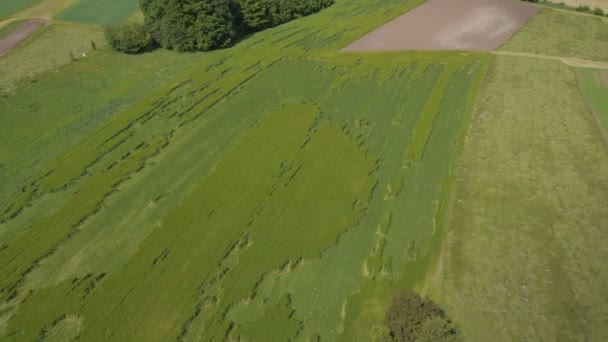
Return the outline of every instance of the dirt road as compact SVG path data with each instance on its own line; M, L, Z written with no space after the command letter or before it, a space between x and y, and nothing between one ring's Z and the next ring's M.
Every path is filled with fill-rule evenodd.
M29 36L34 32L43 26L50 24L50 20L46 19L34 19L28 21L24 23L9 34L0 40L0 57L4 56L26 39Z

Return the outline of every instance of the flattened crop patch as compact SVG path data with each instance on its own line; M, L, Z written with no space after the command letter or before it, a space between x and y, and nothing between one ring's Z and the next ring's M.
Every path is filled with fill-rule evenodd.
M523 2L507 0L429 0L428 2L388 23L347 46L343 51L380 51L403 50L479 50L484 51L496 49L510 38L519 28L530 20L541 8Z

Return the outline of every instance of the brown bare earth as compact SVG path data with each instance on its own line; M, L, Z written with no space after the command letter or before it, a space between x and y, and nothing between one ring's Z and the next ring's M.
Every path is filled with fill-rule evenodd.
M541 8L519 1L509 0L429 0L423 5L388 23L349 45L342 51L437 50L494 50L504 43L517 29L527 23Z
M12 32L0 40L0 57L4 56L23 41L31 34L44 25L48 23L48 20L42 19L34 19L28 21L24 23Z

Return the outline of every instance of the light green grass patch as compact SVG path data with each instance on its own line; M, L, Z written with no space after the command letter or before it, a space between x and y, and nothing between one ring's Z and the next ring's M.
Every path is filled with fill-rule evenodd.
M604 70L586 69L578 69L577 72L578 79L581 90L590 108L598 119L598 123L606 141L608 142L608 71Z
M574 71L558 61L497 57L488 73L459 165L444 257L437 272L441 275L436 281L440 286L434 294L451 316L462 328L465 338L471 340L582 340L602 340L606 338L607 296L603 289L608 286L608 273L603 265L608 255L608 241L605 231L608 215L605 206L608 200L608 151L578 90Z
M92 0L80 0L58 15L57 18L64 20L89 24L106 25L117 24L123 22L133 14L138 8L138 0L108 0L104 1Z
M501 47L502 50L532 53L546 55L602 61L608 61L608 21L604 18L572 14L565 12L548 9L544 9L529 22L517 31L514 36Z

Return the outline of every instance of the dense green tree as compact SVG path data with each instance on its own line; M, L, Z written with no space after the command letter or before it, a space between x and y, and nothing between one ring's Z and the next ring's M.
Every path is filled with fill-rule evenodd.
M273 24L270 6L270 1L264 0L241 0L240 5L243 22L246 31L250 32L262 30L269 27Z
M334 0L140 0L141 9L144 14L146 26L155 41L165 48L181 51L203 51L230 46L240 37L245 34L258 31L281 24L290 20L314 13L332 4Z
M386 313L385 325L388 330L384 337L390 341L403 342L412 341L458 341L460 337L459 333L452 323L446 316L445 312L436 304L430 300L421 298L419 295L412 291L408 291L396 296Z
M151 46L153 42L151 35L143 24L137 23L129 23L120 25L110 26L105 29L105 36L109 44L114 50L127 53L137 53Z
M204 51L229 46L238 35L238 31L233 13L236 6L232 0L141 0L141 8L145 16L145 22L154 39L163 47L180 51Z

